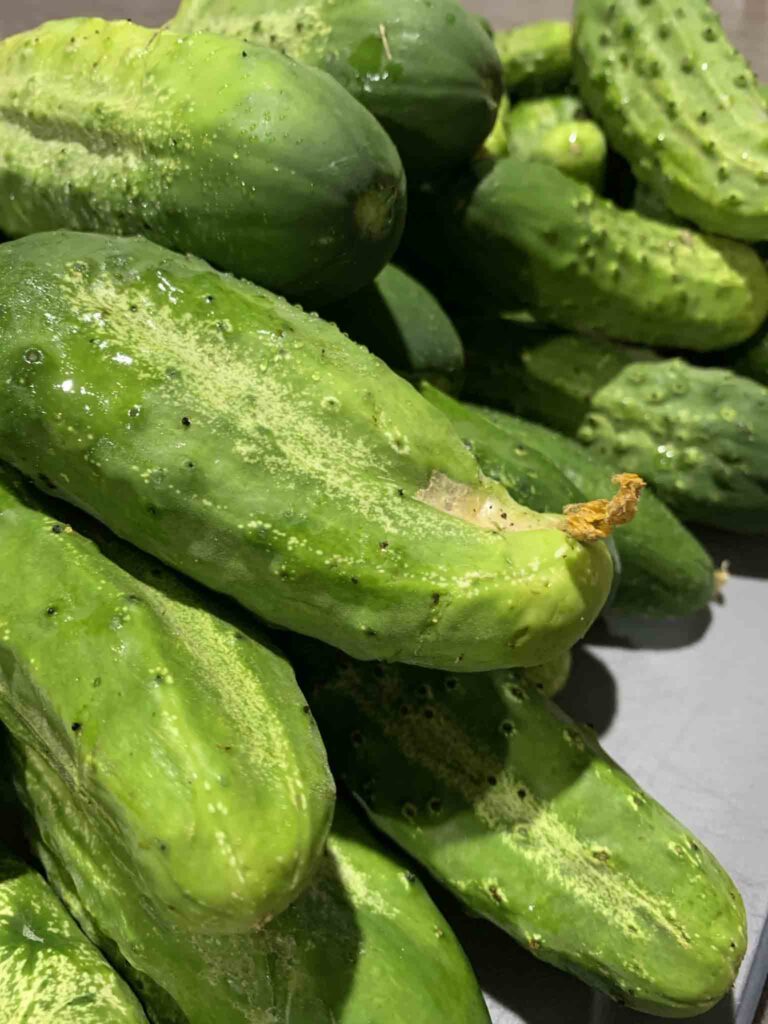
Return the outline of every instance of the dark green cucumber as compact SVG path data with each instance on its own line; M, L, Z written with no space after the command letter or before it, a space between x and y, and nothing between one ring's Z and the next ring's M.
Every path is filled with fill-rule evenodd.
M331 79L269 50L203 33L193 36L97 19L67 19L0 41L0 229L12 237L57 228L145 236L174 249L203 256L217 266L314 305L343 297L369 282L387 261L398 244L405 208L403 169L394 147L376 121Z
M477 913L489 918L537 955L633 1007L668 1018L697 1015L717 1003L733 983L747 943L744 906L729 876L697 839L641 789L601 750L592 732L573 723L537 692L521 671L496 672L472 679L398 666L364 666L326 648L326 657L314 646L292 658L326 737L334 768L380 828Z
M577 438L605 463L623 470L637 472L652 485L657 495L683 519L741 532L763 533L768 526L768 388L728 370L696 366L679 359L664 359L616 343L575 335L546 335L510 321L477 319L461 324L468 353L466 392L469 397L540 421Z
M147 1019L139 1003L128 987L80 930L38 872L0 848L0 1019L6 1024L146 1024Z
M464 351L458 332L438 301L419 281L395 265L389 264L369 286L342 302L322 308L321 314L327 320L335 323L352 338L363 344L406 379L430 379L440 386L453 391L460 387L464 365Z
M572 42L572 29L569 22L542 20L495 33L494 40L501 59L505 88L515 96L535 96L559 92L570 83L573 71L571 50Z
M558 507L562 503L612 497L616 490L611 477L624 466L618 454L615 462L600 459L575 441L544 427L499 411L459 403L427 385L422 393L448 416L473 451L485 472L504 484L514 496L522 485L528 505L537 509L545 493L548 507ZM635 518L616 531L613 538L622 568L611 606L624 612L655 616L688 615L707 605L715 593L715 564L699 542L649 489L643 493ZM545 467L554 467L561 476L543 476L553 487L543 492L540 486L525 490L526 478L534 471L538 481Z
M487 1013L469 965L447 924L407 867L384 852L340 805L329 842L312 886L284 912L263 928L239 935L196 935L162 923L152 913L130 873L90 823L84 808L65 791L58 776L31 750L17 747L17 782L35 823L35 846L55 887L87 933L119 963L124 963L155 1024L269 1024L279 1020L295 1024L367 1024L372 1021L405 1024L488 1024Z
M0 592L0 716L15 738L31 745L86 808L92 827L99 830L143 892L173 923L200 931L243 931L282 911L304 889L320 857L333 808L333 789L324 750L288 663L254 634L251 626L182 582L170 571L101 532L98 546L68 525L69 506L42 507L14 472L0 467L0 575L25 581L19 592L7 585Z
M451 277L455 289L487 295L498 310L513 309L523 302L539 319L568 328L652 345L703 350L726 348L749 338L768 315L768 273L756 252L742 243L706 237L622 210L551 166L510 157L498 161L478 184L471 176L454 187L420 191L412 204L406 240L420 261ZM486 168L476 164L478 174Z
M611 145L628 159L638 180L651 187L672 212L716 234L753 241L768 239L768 111L752 69L725 36L719 18L708 0L621 0L577 0L575 7L574 64L578 86L592 113L605 129Z
M328 72L381 122L398 147L410 176L428 174L458 164L472 155L491 128L502 87L500 60L484 26L456 0L318 0L310 4L297 4L292 0L183 0L170 26L180 32L206 30L273 47L304 63Z
M363 659L393 659L464 670L539 663L572 646L598 614L611 588L611 560L605 545L583 545L563 533L564 520L526 510L483 474L446 419L394 372L331 325L258 287L217 273L201 261L168 252L147 241L61 232L22 239L0 247L0 376L6 383L0 410L0 456L152 554L276 624L323 639Z

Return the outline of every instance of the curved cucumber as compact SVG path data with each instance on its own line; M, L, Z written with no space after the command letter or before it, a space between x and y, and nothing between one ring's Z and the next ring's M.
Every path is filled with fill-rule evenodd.
M0 468L0 574L25 580L23 588L4 587L0 593L0 716L15 737L31 745L88 809L86 813L144 892L177 925L205 931L243 931L282 911L308 883L325 841L333 804L333 788L324 751L288 663L254 636L250 626L218 617L223 612L164 568L107 536L97 536L102 550L56 516L71 511L64 505L44 512L14 472Z
M572 30L570 22L542 20L495 33L494 39L502 64L504 83L508 91L518 96L534 96L559 92L570 83L573 71L571 50L572 42Z
M123 963L156 1024L266 1024L275 1020L296 1024L364 1024L375 1019L400 1024L488 1024L488 1016L473 974L453 934L421 885L404 865L386 855L341 806L313 885L285 911L263 928L239 935L217 936L194 935L158 921L144 901L133 879L96 830L77 817L84 809L63 790L59 779L32 750L17 748L17 779L38 831L36 849L62 898L87 932L119 963Z
M755 251L741 243L708 237L641 217L596 196L592 189L548 165L510 157L500 160L480 183L465 182L450 190L420 193L413 205L406 238L420 259L457 279L463 274L463 289L487 295L499 309L513 309L524 302L540 320L564 327L652 345L703 350L729 347L753 335L768 313L768 272Z
M378 827L414 857L475 912L489 918L541 958L572 973L630 1006L666 1017L689 1017L712 1007L732 985L747 942L744 907L732 881L710 853L686 829L635 784L599 747L592 732L576 725L538 693L522 672L496 672L473 679L397 666L364 666L314 646L308 653L306 669L297 668L325 734L334 766Z
M214 589L228 594L273 623L324 639L363 659L403 660L464 670L543 661L572 646L599 613L611 586L611 559L604 545L582 545L562 532L563 519L530 512L482 474L446 419L385 365L332 326L265 291L146 241L62 233L27 238L0 247L0 374L8 382L0 413L0 454L59 495L95 514L115 532Z
M327 71L381 122L398 147L410 176L440 172L469 158L491 129L502 88L500 62L492 41L478 19L455 0L340 0L318 0L311 4L298 4L293 0L183 0L170 26L181 33L202 30L234 36L239 40L273 47L301 62Z
M508 94L504 93L500 102L496 119L492 130L484 141L483 146L479 152L479 158L491 157L498 158L508 155L509 150L506 123L507 118L511 109L511 105Z
M733 367L737 372L754 380L764 385L768 385L768 324L742 349L738 351Z
M752 69L724 35L719 18L708 0L690 0L682 6L677 0L623 0L577 0L575 10L574 60L577 83L591 111L604 128L612 146L628 158L637 179L650 186L673 212L713 233L753 241L768 239L768 112Z
M395 370L408 379L428 379L449 390L458 390L463 375L464 354L461 340L456 329L438 301L419 281L395 265L389 264L370 285L342 302L322 308L321 314L325 319L336 324L352 338L363 344Z
M369 282L393 254L401 233L405 209L403 169L393 144L373 118L333 81L270 50L203 33L191 36L98 19L67 19L0 41L0 229L12 237L57 228L146 236L173 249L195 253L217 266L314 305L344 296Z
M147 1020L135 996L81 931L38 872L0 849L0 1020L5 1024L100 1024L146 1024Z

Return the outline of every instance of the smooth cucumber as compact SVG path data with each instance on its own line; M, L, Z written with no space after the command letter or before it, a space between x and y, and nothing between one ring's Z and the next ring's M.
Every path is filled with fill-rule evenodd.
M537 664L572 646L598 614L611 588L611 557L603 544L584 545L564 534L561 517L544 517L519 505L497 484L486 479L446 419L394 372L331 325L260 288L214 272L203 262L177 255L144 241L63 232L30 237L0 247L0 374L7 383L0 413L0 455L62 497L89 511L123 537L272 622L320 638L364 659L402 660L469 671L518 663Z
M729 41L709 0L652 0L577 0L575 7L574 62L579 91L606 132L611 145L627 158L637 179L650 187L673 212L712 233L751 241L768 240L768 111L752 69Z
M16 748L17 781L36 825L35 847L62 898L89 935L119 963L125 964L154 1024L267 1024L279 1020L295 1024L366 1024L378 1020L401 1024L488 1024L487 1012L468 963L449 927L407 867L384 852L341 805L324 855L312 886L290 907L262 929L238 935L197 935L167 926L153 915L132 876L83 814L84 808L63 789L59 777L30 749Z
M390 263L371 284L342 302L322 308L321 315L357 341L363 344L406 379L428 379L452 391L460 387L464 365L464 354L461 340L452 322L438 301L423 284L396 265Z
M81 803L94 829L98 829L143 893L172 922L199 931L243 931L283 910L310 881L330 825L334 790L321 741L288 663L230 610L189 587L166 568L76 519L76 529L95 535L99 546L69 525L70 506L42 507L14 471L0 468L0 575L24 582L0 591L0 717L17 739L31 745Z
M538 957L572 973L627 1005L667 1018L692 1016L713 1007L732 985L747 943L744 907L730 877L696 838L648 795L602 751L591 731L576 725L538 693L523 671L496 672L472 679L400 666L364 666L329 650L291 654L324 731L335 770L366 809L372 821L475 912L498 924Z
M0 41L0 229L12 237L58 228L146 236L173 249L200 255L215 265L311 304L332 301L367 284L389 259L398 243L405 213L404 172L394 146L376 121L333 81L266 48L245 46L237 40L201 33L192 36L99 19L65 19Z
M658 346L703 350L726 348L750 337L768 315L768 272L755 251L741 243L702 235L654 221L618 207L552 166L511 157L497 161L479 183L470 175L455 186L421 191L413 200L406 241L421 262L450 277L455 291L487 296L497 309L514 309L522 302L541 320L567 328ZM488 168L477 164L478 174Z
M233 36L239 40L273 47L301 62L328 72L381 122L398 147L410 177L441 171L470 157L491 128L502 89L500 60L484 26L456 0L316 0L310 4L287 0L183 0L170 26L181 33L202 30Z
M571 81L573 70L571 50L572 42L572 27L568 21L541 20L495 33L494 39L502 64L504 84L507 90L517 96L535 96L562 91Z
M616 490L611 478L625 465L620 455L613 460L599 458L577 442L543 426L498 411L457 402L435 389L426 387L421 392L450 418L460 435L470 444L484 471L507 486L514 496L534 466L538 477L542 466L555 467L560 477L551 477L552 489L547 495L548 507L559 505L559 497L566 502L610 498ZM701 544L649 489L643 493L635 518L613 534L621 568L611 606L620 611L659 617L690 614L707 605L715 593L715 564ZM543 496L541 488L535 488L525 502L536 509Z

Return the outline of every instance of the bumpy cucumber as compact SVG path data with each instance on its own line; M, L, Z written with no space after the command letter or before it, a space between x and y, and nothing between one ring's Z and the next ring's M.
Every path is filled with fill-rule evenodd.
M600 459L573 440L546 428L504 413L458 403L436 390L425 386L422 393L451 419L460 435L470 444L484 471L506 485L514 496L534 466L537 479L541 476L543 466L556 468L564 482L557 491L558 477L547 476L553 487L547 494L547 507L556 506L560 494L567 502L610 497L616 491L611 477L626 464L621 454L612 461ZM687 615L707 605L715 591L715 564L699 542L649 489L643 493L635 519L616 532L614 539L622 570L611 606L621 611L653 616ZM541 486L527 493L527 504L536 509L543 496ZM498 372L503 379L504 366Z
M695 366L680 359L662 359L647 352L584 336L549 336L508 321L475 319L461 324L468 351L466 393L474 399L536 419L580 439L598 458L616 468L637 472L651 483L657 495L684 519L742 532L764 532L768 523L768 388L728 370Z
M154 1024L264 1024L277 1020L296 1024L362 1024L382 1020L398 1024L487 1024L488 1018L472 972L448 926L407 867L382 851L341 807L313 885L283 913L263 928L239 935L197 935L167 926L153 915L131 875L48 766L29 748L17 748L17 781L36 824L36 848L55 887L86 931L118 963L125 963Z
M750 66L727 39L709 0L653 0L622 0L577 0L575 10L574 58L576 79L589 108L605 129L611 145L629 159L635 176L653 189L673 212L716 234L754 241L768 239L768 111Z
M516 96L534 96L558 92L568 85L572 77L573 69L571 50L572 44L572 29L569 22L543 20L496 33L494 39L501 60L505 87Z
M333 787L322 746L287 661L256 638L248 624L218 617L227 613L183 583L168 570L107 536L100 538L101 550L56 516L72 511L65 505L43 511L14 472L0 468L0 556L4 575L25 580L20 593L7 586L0 595L0 716L15 737L34 746L68 788L79 793L95 828L101 829L145 893L179 926L211 931L243 931L282 911L306 885L325 841L333 805Z
M12 237L56 228L144 235L172 248L200 255L216 265L314 305L344 296L369 282L391 256L401 233L405 205L403 169L394 147L376 121L329 78L269 50L202 33L191 37L98 19L67 19L0 41L0 228Z
M91 1024L146 1024L147 1019L139 1003L128 987L80 930L39 873L0 848L0 1022L6 1024Z
M500 485L486 479L445 418L394 372L331 325L260 288L217 273L201 261L176 255L141 239L125 239L61 232L22 239L0 247L0 374L7 383L0 411L0 455L65 498L93 513L118 534L276 624L319 637L363 659L394 659L461 670L539 663L569 647L587 630L610 592L611 556L603 545L583 545L565 535L561 517L539 515L514 502Z
M534 953L633 1007L667 1017L691 1016L712 1007L732 985L746 945L745 910L731 880L709 852L676 820L645 793L601 750L591 731L577 726L545 700L519 671L491 673L472 679L398 666L364 666L329 650L325 660L315 646L294 660L327 739L335 770L365 807L374 823L422 864L469 907L498 924Z
M342 302L326 307L321 311L324 318L335 323L352 338L363 344L399 373L409 379L428 379L453 391L460 386L464 365L464 351L458 332L438 301L418 280L391 263L378 276L372 284Z
M768 273L755 251L741 243L707 237L640 217L596 196L590 187L572 180L554 167L510 157L499 161L479 184L468 180L446 191L422 191L412 211L407 234L409 244L421 260L456 278L463 274L465 290L479 290L503 310L523 302L543 320L563 326L652 345L705 350L729 347L751 336L768 314Z
M499 57L483 25L456 0L341 0L317 0L311 3L298 3L294 0L183 0L170 26L181 33L202 30L233 36L247 42L271 46L300 61L326 71L381 121L400 151L409 175L428 174L462 162L476 150L492 126L502 86Z
M598 191L602 190L606 175L607 145L604 134L598 125L588 120L581 101L576 97L567 94L520 101L511 108L505 119L508 152L524 160L539 160L552 164L571 177L589 184Z

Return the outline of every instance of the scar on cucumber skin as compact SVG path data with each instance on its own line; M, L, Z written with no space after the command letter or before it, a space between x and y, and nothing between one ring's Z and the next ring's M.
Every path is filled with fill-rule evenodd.
M627 524L633 520L636 514L642 490L646 487L646 483L639 475L632 473L622 473L614 476L611 481L619 487L618 493L610 499L601 499L565 506L564 513L566 520L565 530L569 535L582 542L592 542L608 538L616 527Z

